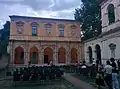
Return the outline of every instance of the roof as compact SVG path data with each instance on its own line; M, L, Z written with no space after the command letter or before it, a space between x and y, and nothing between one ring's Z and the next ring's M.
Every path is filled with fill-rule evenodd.
M99 0L100 5L104 2L109 1L107 0Z
M104 36L112 34L120 31L120 27L119 27L112 29L106 32L101 33L101 34L96 37L91 38L85 41L86 42L88 42L96 39L101 38Z
M100 36L104 36L107 35L118 32L120 31L120 27L116 27L118 28L111 29L108 31L101 34Z
M46 20L59 21L72 22L77 22L79 21L68 19L61 19L51 18L47 18L35 17L23 16L13 15L8 17L12 18L10 19L18 18L27 19L31 19L42 20Z

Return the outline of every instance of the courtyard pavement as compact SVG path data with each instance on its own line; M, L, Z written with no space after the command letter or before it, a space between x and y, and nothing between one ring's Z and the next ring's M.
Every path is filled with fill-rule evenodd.
M89 84L75 77L68 73L65 73L64 76L64 78L74 85L76 88L81 89L96 89L96 88Z

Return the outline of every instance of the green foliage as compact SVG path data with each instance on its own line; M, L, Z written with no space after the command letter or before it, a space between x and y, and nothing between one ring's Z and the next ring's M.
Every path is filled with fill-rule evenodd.
M101 32L101 22L100 18L101 20L101 15L99 3L99 0L81 0L82 4L80 8L75 9L75 14L74 15L75 19L81 23L82 27L81 27L83 34L85 40L99 35Z
M7 52L7 47L9 42L10 28L10 22L8 21L6 21L5 25L4 23L4 28L0 30L0 55L8 53Z

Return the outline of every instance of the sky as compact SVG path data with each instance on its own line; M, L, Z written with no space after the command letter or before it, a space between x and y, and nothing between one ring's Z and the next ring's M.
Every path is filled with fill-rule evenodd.
M74 15L75 9L76 8L80 7L81 3L80 0L0 0L0 6L1 10L0 17L0 28L2 28L6 21L10 20L9 15L13 15L28 16L38 17L53 18L71 19L74 19Z

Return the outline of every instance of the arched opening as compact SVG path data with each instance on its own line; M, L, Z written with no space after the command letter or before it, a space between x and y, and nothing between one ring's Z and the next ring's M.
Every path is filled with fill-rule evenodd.
M38 62L39 56L37 55L39 55L37 47L32 47L30 50L30 60L32 64L38 64Z
M53 61L53 50L50 48L48 47L44 49L44 63L47 64L51 61Z
M101 49L99 45L97 44L95 47L96 51L96 56L98 61L99 60L100 65L101 63Z
M92 63L93 61L92 53L92 49L89 45L88 50L89 58L89 62Z
M15 51L14 64L24 64L24 49L21 47L17 47L15 50Z
M58 56L58 63L65 63L66 61L66 52L65 48L61 47L60 49L59 47Z
M76 48L72 48L71 51L71 63L78 63L78 56L77 49Z
M115 22L115 15L114 6L115 5L112 4L108 5L108 9L107 7L108 12L108 16L109 24L111 24Z

